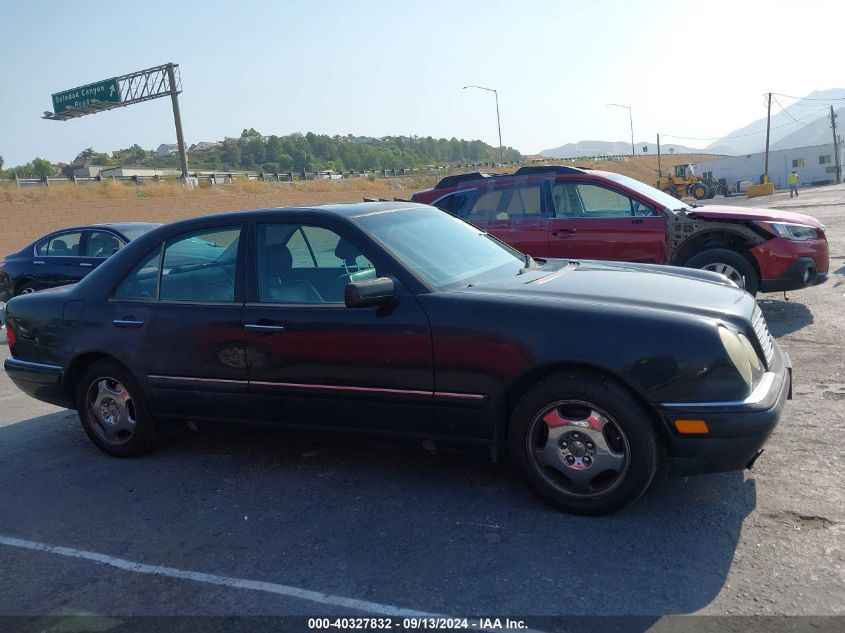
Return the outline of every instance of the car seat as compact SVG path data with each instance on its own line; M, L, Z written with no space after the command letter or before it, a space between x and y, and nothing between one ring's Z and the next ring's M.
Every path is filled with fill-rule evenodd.
M263 274L259 276L260 282L260 291L262 300L281 303L321 303L325 301L311 282L304 279L294 279L293 258L289 248L282 244L274 244L266 247L264 253Z

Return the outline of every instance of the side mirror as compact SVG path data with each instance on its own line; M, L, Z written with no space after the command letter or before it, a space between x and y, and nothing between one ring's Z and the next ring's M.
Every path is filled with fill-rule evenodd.
M395 289L393 279L384 277L374 279L365 281L353 282L346 285L344 292L345 305L350 308L359 307L380 306L389 305L395 298Z

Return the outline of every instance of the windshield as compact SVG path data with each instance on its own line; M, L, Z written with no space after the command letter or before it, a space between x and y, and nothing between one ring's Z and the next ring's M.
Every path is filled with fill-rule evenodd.
M692 208L682 201L651 186L629 177L619 174L608 172L603 172L604 176L621 184L647 197L661 205L672 210L684 210Z
M378 212L357 217L356 221L388 250L411 270L433 287L440 290L455 287L461 287L507 275L516 275L525 264L524 256L478 229L444 212L431 208L420 208L391 212Z

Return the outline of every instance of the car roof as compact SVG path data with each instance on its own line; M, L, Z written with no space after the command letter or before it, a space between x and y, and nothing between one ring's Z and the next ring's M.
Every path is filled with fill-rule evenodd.
M127 229L132 228L148 227L151 229L162 225L159 223L136 222L121 222L117 223L98 223L63 227L45 234L37 240L39 241L44 237L58 233L74 231L97 229L110 229L118 232L122 232Z
M474 172L447 176L441 179L432 189L436 190L452 188L464 183L489 180L505 181L509 178L532 176L579 175L590 173L586 168L562 165L532 165L521 167L513 173L496 173Z
M342 203L322 205L287 207L277 207L248 210L224 212L181 220L175 224L185 225L198 224L225 218L253 219L272 218L280 212L311 213L319 213L351 218L361 217L375 213L381 213L398 212L422 208L430 208L426 205L417 203L400 201L382 201L376 202Z

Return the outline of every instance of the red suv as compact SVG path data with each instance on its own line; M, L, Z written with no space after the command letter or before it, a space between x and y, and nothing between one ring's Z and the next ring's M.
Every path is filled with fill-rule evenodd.
M721 206L691 206L646 184L616 173L562 166L524 167L509 175L473 173L445 177L432 189L414 193L412 201L434 205L473 224L524 253L541 258L596 259L676 265L719 272L752 294L796 289L823 283L828 277L828 246L823 225L811 216L784 211Z

